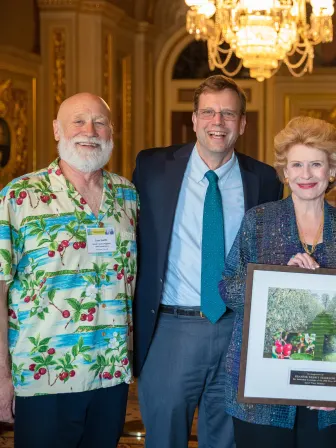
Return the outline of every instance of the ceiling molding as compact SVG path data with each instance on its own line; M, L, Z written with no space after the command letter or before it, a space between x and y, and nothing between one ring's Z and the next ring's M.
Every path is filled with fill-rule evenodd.
M37 3L40 10L49 10L56 9L77 10L81 1L82 0L37 0Z

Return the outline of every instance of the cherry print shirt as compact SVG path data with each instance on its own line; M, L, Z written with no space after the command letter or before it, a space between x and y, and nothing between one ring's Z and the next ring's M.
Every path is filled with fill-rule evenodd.
M47 168L14 180L4 188L0 195L0 279L8 282L9 345L12 362L12 375L16 395L25 396L60 393L79 392L116 385L131 380L130 356L132 325L132 304L136 274L136 246L135 235L138 199L134 186L123 177L103 171L104 186L102 200L98 218L94 215L84 199L63 175L56 160ZM89 228L113 228L115 233L116 251L103 253L88 253L87 230Z

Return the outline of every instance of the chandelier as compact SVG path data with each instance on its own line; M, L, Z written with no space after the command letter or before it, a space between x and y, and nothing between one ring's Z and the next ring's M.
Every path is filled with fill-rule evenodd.
M271 77L279 68L284 61L291 74L298 77L307 72L312 73L314 53L313 46L323 42L331 42L333 38L332 16L334 11L332 0L185 0L186 5L190 7L187 13L186 27L188 32L194 35L196 40L202 40L207 41L209 66L212 71L217 67L227 76L235 76L243 66L250 70L250 76L260 81ZM240 60L238 64L234 69L229 69L228 65L234 53ZM311 12L308 20L307 4Z

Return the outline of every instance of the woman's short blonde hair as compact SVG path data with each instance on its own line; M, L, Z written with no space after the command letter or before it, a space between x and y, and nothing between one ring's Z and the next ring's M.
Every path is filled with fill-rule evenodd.
M284 170L287 164L287 158L288 152L294 145L301 144L316 149L320 150L326 153L328 157L329 163L331 169L336 169L336 127L333 125L323 120L305 116L298 116L289 121L285 128L276 135L274 139L275 157L274 166L281 181L284 182Z

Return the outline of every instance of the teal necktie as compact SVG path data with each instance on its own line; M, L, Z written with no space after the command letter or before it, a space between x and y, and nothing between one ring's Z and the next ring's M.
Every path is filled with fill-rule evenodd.
M224 243L224 222L222 200L221 193L218 186L218 176L214 171L210 170L205 175L209 182L205 197L203 217L202 246L201 294L201 310L210 321L214 324L224 314L226 307L219 293L218 286L220 280L223 272L225 256Z

